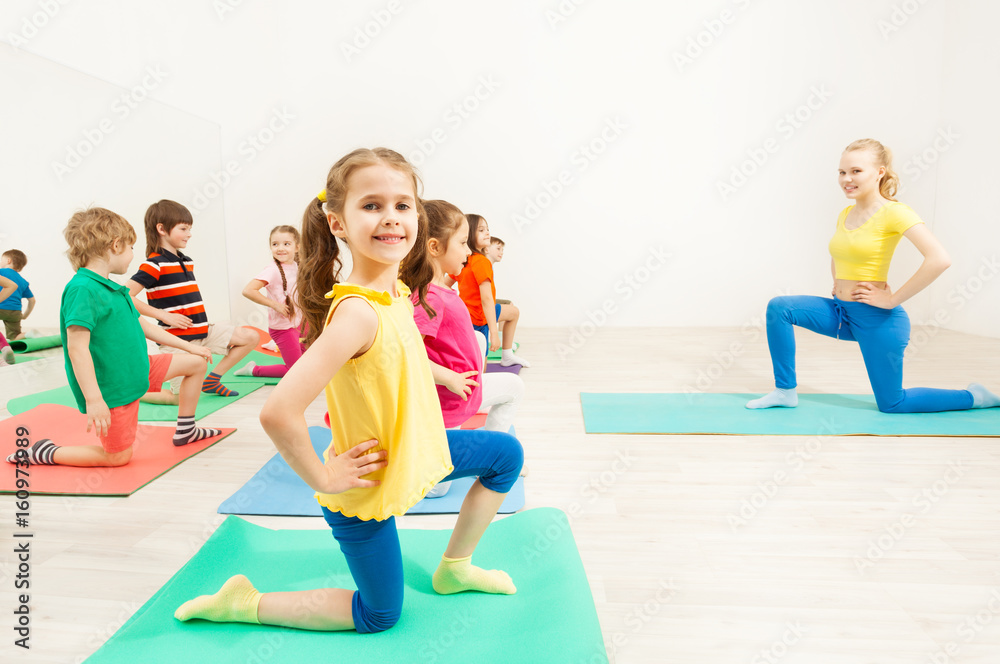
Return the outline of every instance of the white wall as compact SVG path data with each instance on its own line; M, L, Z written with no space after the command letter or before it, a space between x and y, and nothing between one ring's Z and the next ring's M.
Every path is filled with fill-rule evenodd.
M505 260L497 269L498 295L518 302L526 326L576 326L609 299L614 307L611 325L741 325L761 313L768 298L780 292L828 294L830 283L827 243L844 200L836 185L836 169L842 147L858 137L875 136L894 148L900 165L925 149L943 123L943 88L967 95L978 82L952 77L946 47L973 37L996 56L996 43L980 32L977 10L963 13L971 27L946 28L954 6L985 7L985 1L922 4L894 0L803 3L792 0L689 2L511 2L498 5L464 2L265 3L245 2L219 16L212 3L183 0L167 5L108 1L67 5L22 47L121 85L130 85L146 63L158 63L170 76L152 96L222 124L222 162L234 161L240 172L197 220L195 241L224 205L233 318L244 321L255 308L237 294L267 260L266 233L275 223L296 223L334 160L356 146L386 145L411 156L421 167L428 197L448 199L466 211L484 214L507 244ZM952 238L948 225L968 222L940 211L936 166L907 188L903 197L947 242L957 262L968 237ZM725 201L717 188L743 160L767 144L775 151ZM516 222L552 185L561 172L571 182L530 224ZM267 128L276 108L293 116L260 152L247 139ZM920 262L913 248L901 244L890 280L898 286ZM940 306L938 290L919 295L907 306L914 320L923 320ZM644 264L659 247L671 257L637 290L624 280L646 276ZM18 0L5 6L13 32L38 5ZM386 23L359 53L344 54L360 28L376 32L373 15ZM678 66L674 56L699 38L705 45L689 64ZM590 162L579 149L592 141L605 151ZM972 321L984 321L977 299L962 313ZM796 128L782 118L797 110L808 118ZM987 161L987 148L970 139L967 149ZM471 109L463 118L453 107L465 99ZM200 244L191 246L196 260L206 252Z
M66 245L62 232L74 211L92 205L106 207L124 216L137 231L136 256L130 269L138 269L146 245L142 219L148 205L162 198L184 198L199 175L219 167L220 126L145 97L143 90L125 89L31 54L4 48L0 50L0 89L4 90L0 114L5 157L0 161L0 200L4 201L0 221L0 252L14 247L26 252L29 263L22 273L29 282L38 303L25 328L58 328L60 295L73 272L65 255ZM192 242L192 253L203 256L195 265L208 311L228 313L230 302L226 285L225 237L221 209L208 211L199 222L197 242ZM207 260L210 246L222 248L218 263ZM152 86L156 77L147 74L146 82ZM114 278L123 284L129 275Z
M936 214L942 225L940 237L951 253L953 266L935 285L933 296L935 306L934 313L950 329L1000 338L1000 221L990 198L1000 180L1000 164L997 160L997 151L1000 146L1000 125L998 121L996 76L1000 69L1000 54L993 28L1000 22L1000 4L983 2L956 6L950 13L947 26L941 133L933 142L929 135L925 142L927 160L936 160L938 191Z

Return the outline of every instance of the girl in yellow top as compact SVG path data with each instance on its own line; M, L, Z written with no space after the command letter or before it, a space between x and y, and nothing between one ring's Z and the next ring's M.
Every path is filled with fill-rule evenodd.
M965 390L902 388L903 355L909 340L910 322L901 304L931 284L951 264L947 253L911 208L894 200L898 179L892 168L890 151L873 138L852 142L845 150L840 161L839 182L847 198L857 203L842 210L830 246L834 284L831 299L811 296L788 296L771 299L766 312L767 335L777 389L763 397L746 403L748 408L793 407L797 406L794 324L821 334L859 343L879 411L892 413L935 412L999 406L1000 398L974 382ZM886 282L891 257L901 236L911 241L925 258L920 268L898 291L892 293Z
M299 306L307 321L309 350L289 371L266 402L259 419L287 463L313 488L350 568L358 590L327 588L308 591L259 593L243 575L232 576L215 595L199 597L182 605L174 615L181 620L198 618L222 622L249 622L307 629L376 632L391 628L399 618L403 596L402 558L394 521L441 479L478 476L464 503L445 554L431 581L439 594L469 590L512 595L516 588L507 573L472 566L469 558L519 473L524 455L516 438L505 433L484 431L445 431L427 355L414 322L409 290L397 279L400 263L421 236L417 176L403 157L392 150L357 150L338 160L328 175L326 189L310 205L304 217L298 284ZM325 389L333 438L324 463L313 453L304 416L305 408ZM339 239L351 248L353 270L345 283L339 283Z

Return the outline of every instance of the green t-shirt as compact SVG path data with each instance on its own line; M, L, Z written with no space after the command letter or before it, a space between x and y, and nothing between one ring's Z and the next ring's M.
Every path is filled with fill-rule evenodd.
M104 400L109 409L129 404L140 398L149 388L148 378L150 367L145 337L138 319L139 315L127 287L119 285L85 268L80 268L64 289L60 310L60 325L68 380L81 412L85 412L86 402L73 370L67 342L67 328L73 324L90 330L89 350L93 361L96 379Z

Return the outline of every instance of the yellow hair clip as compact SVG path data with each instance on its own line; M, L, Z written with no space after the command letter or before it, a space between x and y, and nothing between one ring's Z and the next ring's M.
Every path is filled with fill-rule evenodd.
M317 197L320 201L325 203L327 199L326 198L326 191L324 188L317 196Z

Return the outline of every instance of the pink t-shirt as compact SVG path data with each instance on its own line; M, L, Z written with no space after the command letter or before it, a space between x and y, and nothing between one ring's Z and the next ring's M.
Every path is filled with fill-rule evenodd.
M419 302L416 291L411 296L414 306L414 319L419 332L423 337L428 357L432 362L459 373L476 370L480 373L476 379L478 384L466 401L444 386L436 385L446 428L459 426L478 411L482 402L482 382L483 360L469 313L463 301L455 291L430 283L425 300L437 314L431 319Z
M278 302L284 302L286 291L283 287L281 275L276 264L272 261L268 266L258 274L255 278L266 283L266 292L269 299ZM268 328L278 330L289 329L299 327L302 321L302 314L297 308L292 319L282 316L269 307L268 312ZM298 267L297 263L282 263L287 285L287 294L294 298L294 289L296 284Z

